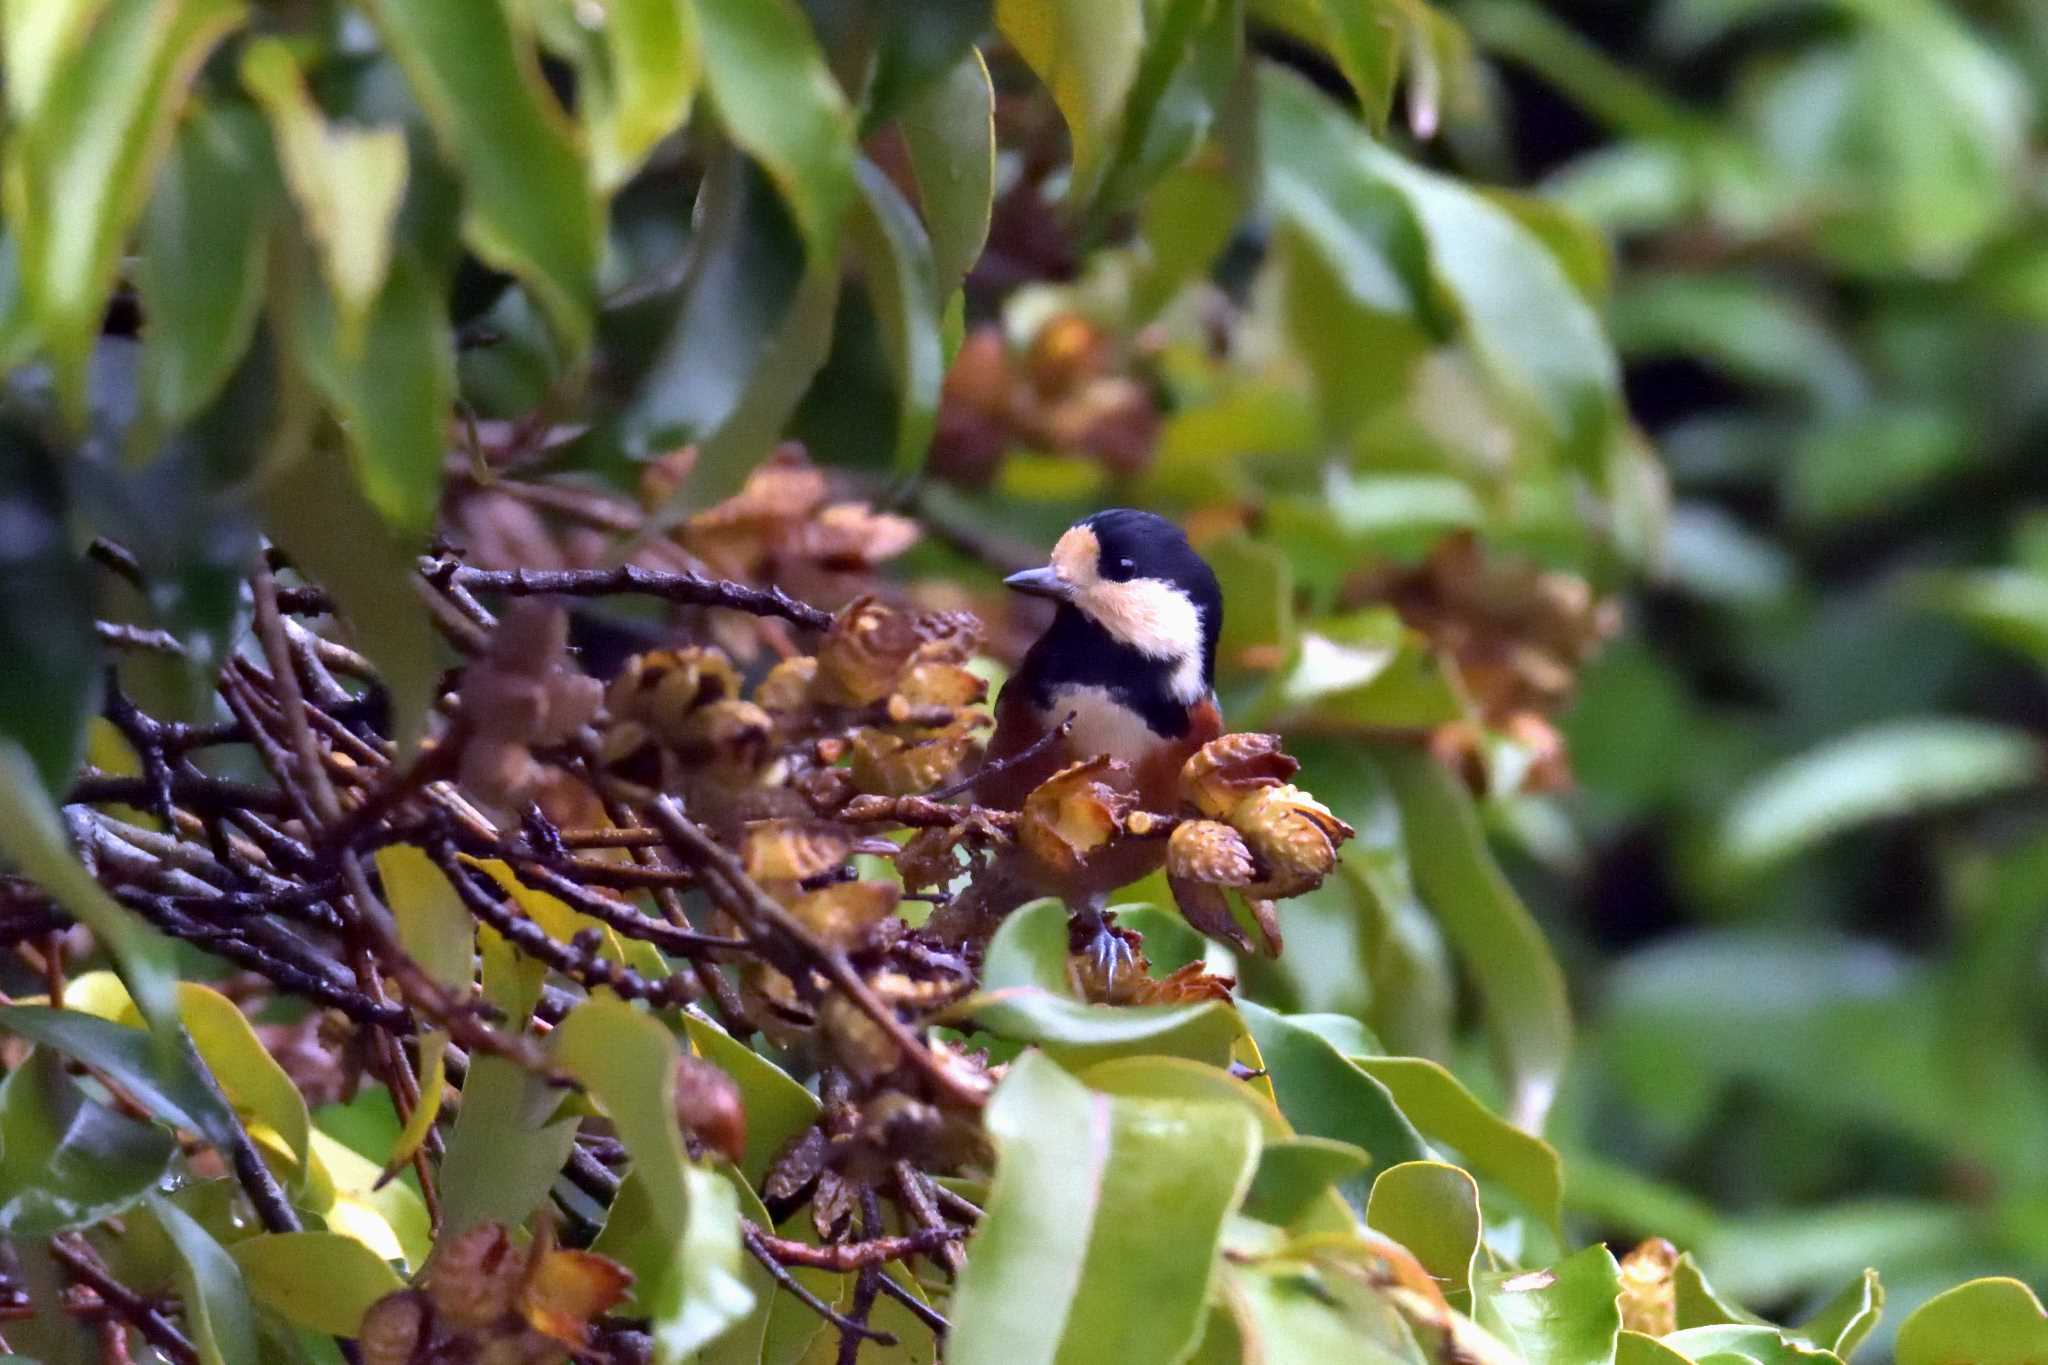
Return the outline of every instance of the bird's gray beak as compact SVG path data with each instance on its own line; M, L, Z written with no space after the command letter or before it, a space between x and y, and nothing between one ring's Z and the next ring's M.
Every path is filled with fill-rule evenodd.
M1049 565L1026 570L1010 575L1004 580L1005 586L1024 594L1059 601L1067 601L1071 595L1071 588Z

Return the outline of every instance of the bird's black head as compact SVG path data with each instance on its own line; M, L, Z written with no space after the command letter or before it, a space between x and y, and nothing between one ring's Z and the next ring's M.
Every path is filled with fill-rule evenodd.
M1165 667L1169 690L1183 703L1206 695L1213 686L1215 656L1222 618L1222 594L1214 573L1174 523L1148 512L1118 507L1097 513L1072 526L1054 546L1049 565L1011 576L1006 582L1016 590L1057 600L1069 626L1086 625L1106 636L1114 645Z

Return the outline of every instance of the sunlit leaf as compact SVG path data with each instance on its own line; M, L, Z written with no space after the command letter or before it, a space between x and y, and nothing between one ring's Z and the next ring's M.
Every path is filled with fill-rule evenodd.
M304 1231L260 1234L234 1243L228 1250L256 1302L294 1324L331 1335L353 1337L359 1329L365 1312L379 1299L404 1287L398 1275L384 1260L357 1240L332 1232Z
M1371 1227L1393 1238L1411 1251L1441 1286L1454 1307L1469 1305L1473 1272L1482 1234L1478 1190L1470 1175L1455 1166L1433 1161L1410 1161L1382 1170L1373 1182L1365 1218Z
M1144 5L1138 0L997 0L996 17L999 30L1050 91L1069 129L1073 151L1070 198L1079 204L1090 198L1103 172L1124 114L1125 102L1138 73L1145 41Z
M1620 1326L1618 1266L1605 1246L1593 1245L1547 1270L1529 1273L1489 1272L1478 1277L1474 1290L1474 1318L1525 1359L1553 1365L1605 1365L1613 1360Z
M955 1292L947 1359L957 1365L1065 1360L1175 1361L1199 1335L1223 1222L1251 1179L1258 1125L1236 1106L1096 1095L1042 1056L1028 1053L1012 1064L988 1111L987 1124L999 1150L997 1170L983 1222L969 1245L968 1265ZM1147 1305L1143 1314L1128 1311L1134 1301Z
M568 353L579 356L589 344L602 216L571 128L545 87L536 55L500 5L445 5L433 0L373 0L371 10L465 185L463 235L480 258L520 279L541 304Z
M106 0L88 34L79 23L84 11L70 6L52 7L53 29L71 28L76 40L52 42L39 54L8 51L7 74L12 88L19 63L33 88L17 110L4 182L7 217L18 244L22 281L39 334L55 360L60 395L74 424L82 422L86 412L85 370L128 233L143 210L149 185L169 146L176 117L198 68L214 45L241 20L245 8L234 0Z
M1327 1039L1287 1017L1248 1000L1240 1000L1238 1007L1268 1069L1281 1110L1299 1133L1353 1143L1370 1153L1374 1173L1401 1162L1431 1159L1431 1152L1384 1087L1345 1058Z
M1898 1365L1948 1365L1966 1360L1973 1365L2021 1365L2048 1355L2048 1317L2030 1287L2012 1278L1989 1277L1972 1280L1933 1297L1907 1317L1899 1329L1894 1352Z
M1554 1228L1561 1217L1562 1175L1558 1154L1549 1144L1504 1121L1481 1104L1448 1070L1424 1058L1353 1056L1354 1063L1385 1086L1405 1115L1428 1137L1455 1149L1473 1170L1498 1183Z

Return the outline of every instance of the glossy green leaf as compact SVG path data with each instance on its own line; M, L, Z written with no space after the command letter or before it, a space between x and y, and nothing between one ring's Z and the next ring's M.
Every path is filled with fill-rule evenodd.
M366 341L364 328L391 271L394 250L393 233L407 180L407 145L401 128L361 129L329 125L314 101L290 49L281 39L267 38L251 43L242 56L242 82L262 105L270 123L282 172L319 259L340 318L338 349L348 359L359 358Z
M1193 1346L1201 1330L1223 1222L1251 1179L1258 1142L1256 1121L1234 1105L1096 1095L1041 1055L1027 1053L1012 1064L985 1118L999 1153L985 1218L968 1247L968 1264L955 1293L947 1357L954 1365L1067 1361L1173 1362Z
M23 284L39 334L56 364L59 395L75 425L86 413L86 369L127 236L141 213L194 76L211 49L241 20L245 8L234 0L106 0L90 30L50 48L46 64L29 55L27 116L13 129L4 184L7 218L17 238ZM24 54L10 49L6 68L10 87ZM75 8L57 22L81 17Z
M1146 36L1143 0L998 0L995 19L1002 34L1049 90L1069 130L1074 155L1069 194L1071 202L1086 203L1103 174L1125 113L1126 99L1138 74Z
M933 276L937 295L943 298L959 287L981 252L988 235L995 189L996 163L993 89L987 67L979 51L971 49L947 72L906 105L898 120L931 246Z
M501 5L445 5L433 0L374 0L369 7L464 184L463 237L482 260L518 278L540 303L567 352L580 357L590 342L602 214L572 130L542 80L536 55Z
M311 1163L310 1123L304 1099L286 1071L270 1054L239 1007L220 992L193 982L182 982L178 987L179 1013L192 1042L230 1104L245 1119L265 1125L282 1139L299 1167L291 1180L295 1189L304 1183Z
M1240 1000L1237 1007L1259 1048L1281 1109L1298 1133L1353 1143L1370 1153L1374 1173L1403 1162L1431 1159L1431 1152L1384 1086L1346 1059L1327 1039L1287 1017L1248 1000Z
M1617 1336L1613 1365L1692 1365L1688 1357L1666 1345L1658 1338L1630 1330L1623 1330Z
M1607 1365L1614 1360L1621 1320L1616 1298L1620 1291L1619 1269L1611 1252L1597 1244L1568 1258L1549 1270L1534 1273L1488 1272L1478 1277L1474 1287L1474 1318L1525 1360L1550 1365Z
M984 989L994 991L1033 987L1069 998L1076 998L1068 968L1069 944L1068 916L1062 901L1047 896L1030 902L1005 916L984 950L980 983Z
M263 1233L234 1243L228 1249L255 1302L298 1326L337 1336L356 1336L365 1313L378 1299L405 1287L389 1264L360 1242L329 1231Z
M1681 1256L1673 1270L1672 1283L1675 1322L1678 1328L1734 1324L1766 1325L1764 1320L1723 1296L1712 1287L1693 1254L1687 1252Z
M1897 720L1838 738L1765 774L1735 798L1720 835L1724 855L1738 871L1760 870L1844 830L1878 820L1970 801L2040 781L2044 754L2033 738L2021 732L1980 722L1957 719Z
M1684 1329L1662 1338L1663 1344L1700 1362L1718 1358L1755 1361L1759 1365L1826 1365L1839 1360L1833 1353L1815 1348L1793 1339L1777 1328L1765 1325L1727 1324Z
M1372 1164L1370 1155L1355 1145L1326 1138L1291 1136L1278 1139L1269 1138L1262 1146L1257 1170L1245 1203L1246 1215L1280 1226L1289 1226L1315 1206L1326 1192L1365 1176Z
M254 335L267 270L268 239L280 210L280 187L262 122L246 109L208 102L193 111L180 128L145 211L134 273L149 322L144 351L144 383L156 416L174 425L195 417L221 389Z
M1380 0L1251 0L1250 15L1269 23L1330 54L1355 93L1372 128L1384 131L1390 116L1401 59L1401 28L1395 7Z
M56 1010L41 1006L0 1006L0 1031L14 1032L107 1073L158 1120L199 1133L220 1149L234 1143L238 1122L232 1109L200 1067L188 1041L179 1032L175 1012L168 1028L160 1027L150 1034L72 1010Z
M462 1090L462 1102L439 1170L443 1237L452 1236L484 1220L520 1224L540 1205L568 1158L578 1124L576 1115L556 1118L564 1093L502 1058L473 1056Z
M1445 292L1457 312L1457 331L1497 389L1540 426L1574 467L1598 479L1620 419L1619 367L1597 317L1544 244L1503 210L1455 180L1421 169L1336 121L1346 116L1298 79L1269 68L1261 83L1263 147L1271 177L1309 187L1291 196L1296 219L1346 251L1348 279L1362 270L1378 273L1378 298L1395 305L1432 286ZM1361 198L1395 245L1391 264L1385 248L1319 216L1320 207L1345 194ZM1412 259L1415 234L1427 248L1428 281L1415 280ZM1354 283L1354 296L1370 300Z
M861 100L861 130L863 137L893 118L908 120L907 111L976 57L976 43L991 33L994 0L963 0L935 7L918 0L875 0L871 3L874 53Z
M89 566L72 550L68 523L72 514L60 456L44 444L32 418L26 413L0 412L0 495L11 509L9 534L0 538L0 646L11 663L0 675L0 761L7 763L6 784L27 783L30 789L0 801L41 801L42 795L66 790L83 756L86 722L98 709L101 651L94 633L94 587ZM56 813L47 809L44 816L54 829ZM0 848L7 845L9 835L0 831ZM3 823L19 823L11 813Z
M87 1095L66 1071L62 1056L55 1049L39 1047L0 1081L0 1237L34 1239L96 1224L138 1202L165 1176L176 1144L166 1130L122 1115Z
M648 1235L614 1245L613 1253L636 1274L635 1300L650 1317L655 1359L663 1365L675 1365L748 1315L754 1300L741 1275L735 1196L725 1181L689 1163L675 1112L676 1069L680 1053L675 1037L651 1015L616 999L598 996L579 1004L548 1037L551 1054L602 1105L632 1158L631 1178L640 1186L649 1216Z
M1374 1179L1366 1212L1367 1224L1405 1246L1440 1285L1453 1307L1469 1307L1473 1274L1482 1234L1478 1187L1469 1174L1454 1166L1434 1161L1409 1161L1384 1169Z
M623 185L661 140L686 123L702 74L702 54L696 26L696 12L689 0L615 0L604 9L602 81L594 81L580 93L588 102L584 119L589 130L591 164L597 190L608 193ZM600 68L585 66L587 81Z
M1184 1058L1142 1055L1114 1058L1089 1065L1075 1073L1090 1089L1113 1096L1228 1104L1242 1108L1257 1122L1263 1139L1262 1154L1291 1136L1291 1130L1276 1105L1253 1085L1237 1080L1229 1071Z
M1101 189L1088 209L1094 222L1138 198L1158 179L1187 161L1205 139L1239 72L1244 27L1243 0L1172 0L1149 8L1148 29L1137 73L1133 80Z
M1234 1235L1258 1234L1257 1246L1233 1247L1236 1254L1226 1266L1221 1297L1230 1314L1242 1355L1225 1358L1264 1361L1276 1365L1312 1365L1335 1360L1356 1361L1364 1365L1424 1365L1429 1359L1393 1302L1382 1292L1368 1269L1351 1261L1344 1245L1324 1245L1321 1256L1305 1248L1288 1248L1276 1230L1241 1221L1234 1227Z
M940 336L942 297L938 290L932 244L909 204L879 168L863 158L855 169L860 196L849 219L849 238L861 262L899 394L893 463L901 473L921 466L936 420L945 365Z
M149 1201L150 1210L177 1252L180 1264L177 1279L183 1308L182 1317L204 1365L257 1365L261 1358L253 1306L239 1268L227 1250L196 1219L168 1199L154 1194Z
M2048 1356L2048 1317L2031 1288L2018 1280L2001 1277L1975 1279L1933 1297L1908 1316L1900 1327L1893 1354L1899 1365L2020 1365Z
M396 533L357 484L345 454L322 441L294 463L275 472L263 490L264 527L296 564L334 597L346 619L356 647L374 662L392 698L394 735L402 746L410 745L422 731L441 665L436 638L411 586L418 548ZM401 451L401 458L426 458L425 445L415 452ZM432 459L440 460L437 435Z
M1875 1329L1882 1315L1886 1294L1875 1269L1867 1269L1795 1329L1800 1337L1847 1360Z
M1569 1051L1572 1028L1563 975L1542 933L1493 860L1470 798L1452 774L1425 753L1381 745L1374 760L1389 781L1401 813L1402 835L1418 890L1474 978L1486 1016L1488 1032L1509 1086L1509 1119L1525 1131L1539 1131Z
M787 203L814 266L833 258L842 221L855 200L853 116L804 17L792 0L695 0L704 49L706 88L725 133L763 169Z
M1563 1178L1558 1154L1548 1143L1509 1124L1480 1103L1446 1068L1424 1058L1353 1056L1354 1063L1385 1086L1404 1114L1430 1139L1455 1149L1472 1170L1496 1182L1554 1229L1560 1224Z
M782 1069L725 1032L714 1023L694 1013L684 1013L683 1022L695 1054L724 1070L738 1086L747 1118L746 1148L738 1168L747 1181L758 1184L784 1143L814 1123L822 1107L817 1097Z

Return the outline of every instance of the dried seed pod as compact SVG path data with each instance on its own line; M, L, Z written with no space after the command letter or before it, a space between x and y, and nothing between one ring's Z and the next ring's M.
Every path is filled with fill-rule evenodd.
M799 1195L823 1170L832 1144L823 1129L814 1124L788 1140L773 1158L763 1183L764 1198L773 1201L789 1200Z
M1169 876L1200 883L1228 886L1248 886L1258 878L1251 851L1240 834L1229 825L1209 820L1189 820L1177 825L1169 838L1166 864Z
M1676 1330L1676 1305L1673 1278L1679 1257L1676 1247L1666 1239L1653 1237L1639 1244L1621 1259L1619 1304L1623 1328L1653 1336L1662 1336Z
M820 1172L810 1209L813 1227L821 1242L829 1241L851 1221L859 1206L858 1188L834 1170L827 1169Z
M600 763L606 773L613 777L653 791L673 789L677 779L673 757L650 728L636 721L625 720L613 723L605 728L600 748Z
M904 552L919 539L921 532L916 522L894 514L874 512L866 502L849 502L829 505L796 529L791 548L799 555L818 562L823 568L841 572L863 572Z
M1262 789L1245 798L1231 815L1231 824L1242 833L1266 876L1251 889L1252 894L1265 897L1296 896L1319 885L1336 864L1338 845L1354 836L1351 827L1306 793L1288 784Z
M706 769L712 777L735 781L748 780L758 773L770 757L774 728L773 718L755 703L739 700L720 700L695 710L673 740L675 750L687 766Z
M730 658L721 649L694 647L653 651L633 657L607 690L606 703L613 716L636 720L650 727L668 743L676 743L690 723L693 713L703 706L739 696L740 678Z
M1279 785L1298 771L1299 763L1281 751L1279 736L1247 732L1226 734L1206 744L1186 761L1180 775L1181 799L1210 819L1225 819L1247 794L1256 790Z
M365 1313L356 1338L363 1365L411 1365L431 1330L431 1309L427 1294L417 1290L400 1290L379 1298Z
M745 828L743 858L747 874L759 881L792 882L805 880L845 864L852 851L852 833L843 826L813 820L780 819L753 821Z
M796 897L789 905L791 912L826 944L846 952L865 945L876 927L893 916L901 894L896 886L877 881L842 882Z
M962 665L970 662L980 648L983 636L983 626L979 617L968 611L949 610L925 613L916 619L915 628L921 641L913 657L918 662Z
M1077 871L1090 855L1111 841L1121 832L1121 818L1134 802L1133 796L1103 780L1106 776L1120 782L1128 780L1128 767L1104 755L1065 767L1032 791L1023 804L1017 828L1018 840L1036 859L1059 872Z
M1189 925L1207 937L1231 944L1241 952L1249 953L1258 951L1231 912L1229 897L1225 889L1218 885L1169 876L1168 882L1176 904Z
M897 870L906 891L915 892L944 889L964 870L953 852L959 841L959 827L918 829L903 846L896 860Z
M913 742L880 730L864 729L853 735L851 773L860 791L892 796L916 795L930 790L954 775L975 745L971 722L964 720L923 741Z
M906 707L963 707L981 702L987 694L987 682L959 664L935 661L913 663L899 680L896 693L890 698L892 713L899 698Z
M539 1257L520 1294L518 1306L521 1317L535 1331L574 1350L585 1350L593 1343L593 1321L622 1301L635 1277L619 1263L592 1252L556 1248Z
M516 808L523 803L541 777L543 770L535 761L525 743L519 739L479 733L463 745L459 760L458 783L465 794L484 804L502 809Z
M596 717L604 698L604 686L597 679L583 673L562 669L553 674L546 682L544 714L532 737L534 742L545 745L562 744Z
M903 1058L899 1046L883 1028L843 995L833 992L823 997L818 1006L819 1025L834 1058L864 1085L870 1085L897 1068Z
M691 1054L677 1057L675 1097L675 1112L680 1125L711 1149L738 1163L746 1149L746 1112L737 1084L721 1068Z
M811 689L818 672L818 661L814 657L806 655L785 659L776 664L754 689L753 700L779 721L785 721L802 713L809 706Z
M818 651L819 673L813 695L830 704L865 705L880 701L890 693L921 642L917 627L906 615L888 607L872 596L863 596L839 611Z
M435 1251L426 1280L427 1292L440 1319L459 1330L478 1330L495 1324L512 1312L528 1271L528 1252L514 1242L504 1224L489 1221L469 1229L451 1239L444 1239Z

